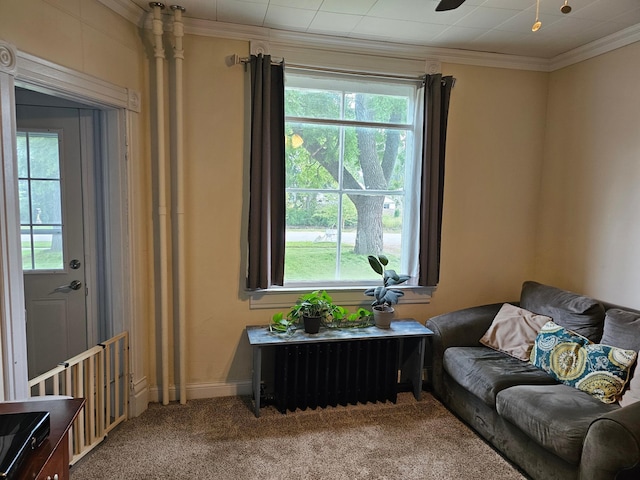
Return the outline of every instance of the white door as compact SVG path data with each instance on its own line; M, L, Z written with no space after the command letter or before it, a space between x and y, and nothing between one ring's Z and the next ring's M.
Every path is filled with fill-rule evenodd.
M27 326L27 346L29 378L33 378L87 349L87 320L83 212L82 171L80 125L80 110L76 108L62 108L16 105L18 133L17 138L21 233Z

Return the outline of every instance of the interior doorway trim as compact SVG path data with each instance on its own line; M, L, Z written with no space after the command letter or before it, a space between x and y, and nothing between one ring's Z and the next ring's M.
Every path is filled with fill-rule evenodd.
M4 400L22 399L28 396L28 384L23 275L20 257L16 252L20 252L19 235L20 226L17 200L15 93L16 86L77 102L96 108L102 117L105 176L105 183L110 190L108 194L110 199L106 222L109 226L110 262L111 270L108 275L114 329L129 330L131 371L144 372L133 319L134 297L131 287L133 258L130 244L132 219L130 217L128 160L132 159L131 144L126 134L137 129L140 96L137 92L19 51L13 45L0 41L0 154L3 158L0 185L0 287L1 368L2 372L0 393ZM145 376L134 381L138 389L147 385ZM132 412L140 409L133 405Z
M13 45L0 41L0 155L2 159L2 166L0 184L0 302L1 360L0 367L2 372L0 394L3 400L10 400L24 397L24 392L28 391L25 314L21 256L14 254L21 251L19 239L19 225L18 198L15 155L16 147L15 94L14 82L17 71L17 59L16 50Z

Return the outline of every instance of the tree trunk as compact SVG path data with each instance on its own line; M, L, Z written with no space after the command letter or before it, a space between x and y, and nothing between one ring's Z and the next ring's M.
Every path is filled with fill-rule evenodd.
M383 252L383 239L382 216L384 200L384 196L351 195L350 197L356 208L358 220L354 253L365 255L376 255ZM377 153L374 129L357 128L356 132L359 151L359 159L363 175L363 179L366 189L380 190L387 188L387 182ZM371 115L366 104L366 96L356 95L355 102L356 118L363 121L369 120Z
M355 242L354 253L365 255L377 255L383 252L383 235L382 216L384 201L384 196L374 196L350 195L350 198L354 204L357 211L358 223Z

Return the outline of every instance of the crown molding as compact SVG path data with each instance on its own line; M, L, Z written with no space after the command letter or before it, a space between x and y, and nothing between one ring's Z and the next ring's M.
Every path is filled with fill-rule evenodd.
M549 71L554 71L592 58L631 44L640 41L640 25L635 25L625 29L565 53L557 56L550 60L549 65Z
M16 86L24 86L42 93L53 94L71 100L76 100L80 97L84 98L82 102L90 105L123 108L127 108L131 105L130 94L127 89L113 84L93 76L62 66L27 53L18 51L16 58Z
M120 15L132 23L141 28L145 28L146 11L130 0L98 0L98 2Z
M242 25L184 17L184 32L189 34L245 41L259 41L282 46L295 46L350 53L371 55L411 60L426 60L480 66L549 72L569 66L633 43L640 41L640 25L633 26L552 58L533 57L414 45L353 38L285 31L263 27ZM104 5L142 28L150 28L149 20L145 10L139 7L130 0L98 0Z

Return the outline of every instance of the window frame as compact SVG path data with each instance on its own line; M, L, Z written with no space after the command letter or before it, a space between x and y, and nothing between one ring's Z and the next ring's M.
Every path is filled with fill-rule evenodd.
M347 127L392 128L407 131L411 136L411 140L407 139L407 156L412 158L410 171L405 167L405 196L409 195L406 191L409 187L414 198L419 198L418 181L409 182L408 178L418 179L421 168L418 153L421 147L421 130L422 116L421 107L422 103L419 85L421 81L418 76L412 77L376 75L366 74L365 80L374 83L396 84L399 88L402 83L413 84L413 94L411 98L411 123L364 122L347 119L321 119L297 116L286 116L285 124L300 122ZM363 295L363 290L369 286L379 284L377 280L369 281L342 281L338 282L322 281L317 283L285 282L285 286L272 286L267 289L248 292L250 301L250 309L268 308L285 308L294 303L301 293L307 292L311 289L323 289L328 291L336 301L345 306L366 305L371 301ZM403 234L403 245L408 240L404 238L410 236L415 247L410 255L403 254L405 260L399 270L410 272L412 279L411 283L399 286L405 293L402 304L421 304L428 303L436 287L417 286L418 228L414 228L408 235ZM322 76L329 80L347 77L351 79L354 75L336 71L321 71L293 68L286 71L287 80L292 70L297 78L306 75ZM413 209L405 208L403 224L408 226L410 217L414 218L420 203L415 201ZM368 194L382 193L386 195L398 192L390 190L379 191L375 190L362 190ZM345 193L348 189L327 190L328 193ZM414 262L415 266L412 270L404 267L410 262ZM311 189L287 189L287 191L299 191L307 192Z
M20 128L15 130L17 136L24 134L26 142L27 166L27 177L21 176L18 170L16 176L18 182L26 181L28 186L28 193L29 223L22 223L22 211L20 211L19 222L20 222L21 250L22 252L22 236L25 229L29 229L31 265L31 268L25 268L23 261L23 275L52 274L65 272L66 259L68 258L63 203L64 205L64 193L62 187L64 176L64 166L62 162L63 138L63 131L59 129ZM58 156L58 178L31 177L31 165L30 146L29 139L32 134L35 135L42 134L57 138ZM33 215L32 194L33 182L39 182L42 181L54 181L58 183L60 206L60 223L38 224L34 221ZM58 228L62 243L61 256L61 264L59 268L36 268L34 238L37 234L33 232L35 226L39 226L48 227L52 229Z

